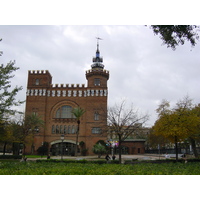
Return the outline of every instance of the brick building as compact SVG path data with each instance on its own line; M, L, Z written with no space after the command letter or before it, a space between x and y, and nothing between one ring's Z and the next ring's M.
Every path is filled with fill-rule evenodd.
M50 150L53 155L59 155L62 147L64 155L72 155L74 151L76 140L76 134L77 123L75 118L71 112L74 107L81 107L86 111L81 119L79 137L78 142L84 142L84 148L88 149L87 154L92 155L92 148L98 140L107 140L107 135L104 129L107 122L106 118L107 108L107 97L108 93L107 82L109 78L109 72L104 69L103 58L100 57L99 44L97 43L96 55L93 59L93 63L90 69L86 71L87 87L83 84L65 84L57 85L59 84L52 85L52 76L48 70L36 71L29 71L28 74L27 93L26 104L26 115L34 113L41 117L45 124L44 128L39 129L38 133L34 135L34 154L40 145L41 146L43 142L48 142ZM27 154L31 151L31 147L27 147ZM64 136L63 144L61 138L62 133Z

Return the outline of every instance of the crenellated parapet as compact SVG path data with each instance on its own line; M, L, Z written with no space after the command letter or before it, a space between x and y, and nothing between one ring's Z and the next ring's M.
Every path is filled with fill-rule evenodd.
M85 84L51 84L51 87L54 88L85 88Z
M90 69L86 71L86 74L94 72L104 73L109 74L109 71L108 70L96 68L97 69Z
M88 80L88 77L96 75L98 75L106 77L108 80L109 78L109 71L104 69L97 68L95 69L94 67L93 69L87 70L86 73L86 77Z
M51 75L48 70L29 70L28 72L29 74L38 75L43 74L47 74L51 76Z

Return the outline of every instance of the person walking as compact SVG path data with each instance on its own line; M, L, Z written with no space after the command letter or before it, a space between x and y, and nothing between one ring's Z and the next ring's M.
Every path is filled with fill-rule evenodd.
M108 154L107 154L105 158L107 160L107 164L109 162L110 158Z

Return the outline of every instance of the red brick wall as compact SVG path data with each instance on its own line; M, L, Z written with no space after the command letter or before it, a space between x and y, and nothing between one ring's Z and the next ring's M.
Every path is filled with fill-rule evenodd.
M129 154L144 154L145 152L145 147L144 143L146 142L142 141L124 141L123 140L122 145L128 147L129 149Z

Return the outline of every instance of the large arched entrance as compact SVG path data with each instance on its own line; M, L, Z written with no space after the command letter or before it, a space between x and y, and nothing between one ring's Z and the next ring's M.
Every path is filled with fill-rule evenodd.
M53 156L63 155L64 156L74 156L75 152L75 143L74 141L70 141L64 140L63 142L60 140L58 140L53 142L52 141L50 151Z

